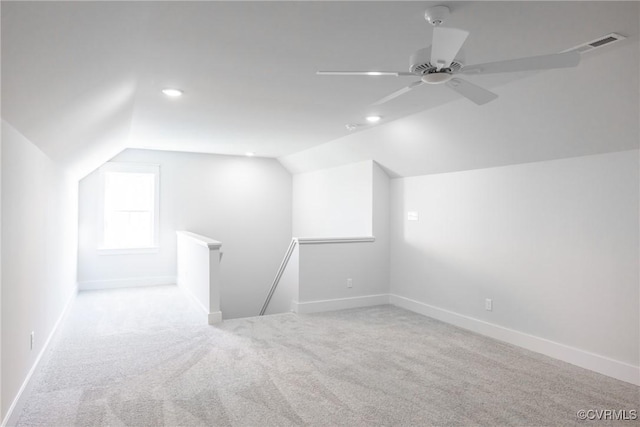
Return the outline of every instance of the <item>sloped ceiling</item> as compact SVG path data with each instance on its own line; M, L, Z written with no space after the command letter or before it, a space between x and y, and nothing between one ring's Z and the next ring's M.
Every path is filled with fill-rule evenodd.
M374 126L364 131L281 158L281 163L293 173L300 173L373 158L383 166L391 177L411 176L469 170L635 149L639 147L640 135L638 43L584 55L579 69L568 72L557 70L540 73L500 86L496 91L501 95L499 99L480 108L464 100L456 100L433 109L417 113L381 126Z
M409 54L430 44L431 28L424 20L424 9L439 2L18 2L2 2L2 117L52 157L82 176L127 147L241 155L250 150L261 156L279 158L293 173L372 158L399 176L491 166L633 148L638 144L638 3L630 2L445 2L454 12L445 24L472 32L464 47L468 64L562 51L614 31L630 38L609 48L587 54L578 68L533 74L496 75L473 79L501 95L495 102L479 108L442 87L424 87L378 108L370 106L375 100L411 82L412 78L315 76L318 69L407 69ZM346 123L360 123L369 112L384 116L382 124L350 134L344 127ZM186 92L179 100L166 99L159 90L177 86Z

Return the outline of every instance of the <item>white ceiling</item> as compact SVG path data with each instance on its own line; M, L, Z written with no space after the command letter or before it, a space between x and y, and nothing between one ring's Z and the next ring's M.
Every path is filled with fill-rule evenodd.
M2 117L54 158L83 174L126 147L150 148L239 155L251 150L260 156L281 158L292 169L302 171L371 157L401 175L442 171L552 157L589 154L589 150L543 150L543 156L529 145L511 145L505 158L503 145L488 147L495 151L492 162L469 162L463 152L458 160L446 158L451 167L417 168L401 164L416 157L412 151L399 154L390 147L372 153L365 140L426 116L456 123L458 138L469 138L463 131L466 121L481 119L494 124L501 113L513 114L519 108L532 112L528 95L535 95L536 114L568 97L555 80L590 82L604 70L598 59L584 60L576 70L556 70L535 75L521 73L468 78L493 90L502 97L480 108L443 87L423 87L376 109L369 104L416 79L401 77L316 76L319 69L407 69L409 54L430 44L431 28L423 18L427 6L447 3L454 13L444 25L466 29L472 33L464 46L467 64L558 52L614 31L630 37L616 48L628 63L620 78L633 80L637 74L638 10L637 2L311 2L55 2L1 2L2 21ZM369 112L384 116L384 124L349 136L345 123L361 123ZM186 92L181 99L168 99L159 92L163 87L179 87ZM429 144L415 152L437 161ZM628 90L637 101L637 77ZM607 64L617 74L619 62ZM615 77L611 82L619 91L620 82ZM532 92L517 89L520 82ZM628 141L614 149L630 148ZM604 48L594 58L607 56Z

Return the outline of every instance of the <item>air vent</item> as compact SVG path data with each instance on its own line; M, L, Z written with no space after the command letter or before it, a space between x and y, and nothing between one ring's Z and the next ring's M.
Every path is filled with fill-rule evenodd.
M589 44L589 45L595 48L615 41L620 39L612 36L608 36L604 38L590 43Z
M617 33L612 33L606 35L599 38L564 51L561 53L567 52L576 51L580 53L584 53L610 44L627 38Z

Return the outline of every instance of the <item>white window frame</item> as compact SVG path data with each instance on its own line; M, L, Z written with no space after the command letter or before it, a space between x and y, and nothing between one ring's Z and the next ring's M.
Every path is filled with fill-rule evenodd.
M98 216L98 238L99 242L98 253L102 255L137 254L154 253L159 253L159 234L160 230L159 209L160 204L159 197L160 193L159 189L160 179L160 165L128 162L107 162L99 169L100 181L100 190L98 207L99 211ZM114 248L104 247L105 236L104 232L105 228L105 175L110 172L137 173L147 173L154 174L154 205L153 246L149 247L135 248Z

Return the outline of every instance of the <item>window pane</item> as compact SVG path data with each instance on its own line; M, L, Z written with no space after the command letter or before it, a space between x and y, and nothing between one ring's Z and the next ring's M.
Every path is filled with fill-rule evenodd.
M150 173L105 172L104 181L104 248L141 248L154 246L155 175Z
M149 247L153 246L153 224L151 212L129 212L117 211L110 213L109 217L105 218L105 246L112 248L136 248Z
M105 205L108 210L144 210L153 211L154 183L154 175L146 173L132 173L110 172L105 175Z

